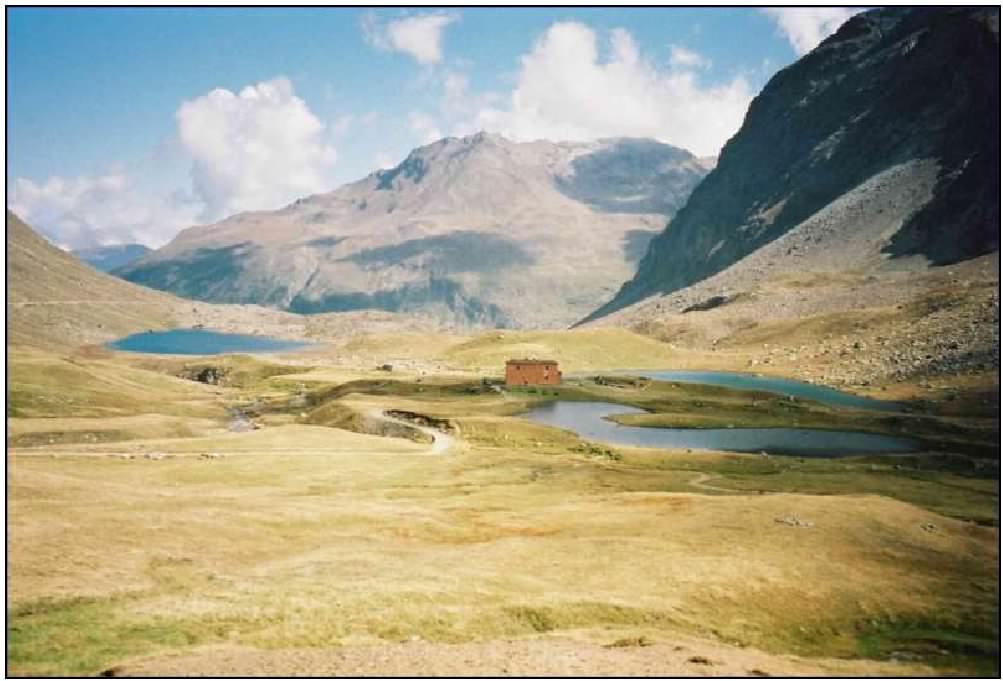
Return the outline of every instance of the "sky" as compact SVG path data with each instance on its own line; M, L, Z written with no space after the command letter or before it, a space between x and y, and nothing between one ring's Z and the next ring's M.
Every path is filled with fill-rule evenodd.
M330 190L400 162L414 148L441 138L488 130L516 140L585 140L616 136L652 137L702 156L714 156L740 126L749 103L774 73L811 50L859 8L490 8L426 9L296 8L7 8L7 207L65 249L135 242L158 248L187 226L213 222L241 211L275 209L304 196Z

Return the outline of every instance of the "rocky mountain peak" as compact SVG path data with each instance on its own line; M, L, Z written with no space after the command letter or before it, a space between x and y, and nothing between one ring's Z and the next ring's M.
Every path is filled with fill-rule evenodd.
M371 309L423 312L449 321L479 325L522 326L567 325L586 312L631 273L649 240L708 171L691 153L653 140L625 138L590 142L514 142L496 134L484 133L447 138L414 149L400 164L329 192L307 197L280 209L234 216L216 224L187 230L159 251L118 271L125 279L204 300L227 302L260 302L301 312Z
M634 278L590 318L599 317L655 294L676 291L724 270L822 212L851 192L861 191L869 181L893 169L933 168L932 190L913 194L907 209L894 224L871 212L881 201L855 202L862 214L845 214L827 227L832 236L845 229L847 237L863 223L882 231L865 237L877 250L868 267L909 256L933 265L947 264L999 250L1000 93L998 8L924 8L894 7L858 14L808 55L776 74L751 104L740 131L723 148L717 166L692 194L667 230L654 239ZM875 199L893 185L878 182Z

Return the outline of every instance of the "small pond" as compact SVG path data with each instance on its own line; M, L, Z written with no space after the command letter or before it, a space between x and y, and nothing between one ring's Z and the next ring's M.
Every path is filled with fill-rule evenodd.
M921 443L912 439L871 433L793 428L718 428L708 429L686 428L661 428L625 426L603 418L611 414L644 413L642 409L606 402L553 401L538 406L520 416L539 423L574 431L583 438L613 444L655 448L680 448L709 449L740 452L760 452L803 456L830 457L874 453L896 453L914 451L921 448Z
M792 396L815 401L833 406L886 411L901 411L906 407L901 403L874 399L843 392L830 387L784 378L732 372L698 371L656 371L637 370L624 373L656 380L698 383L725 387L739 390L762 391Z
M198 355L213 355L231 353L262 353L294 350L309 345L304 342L253 335L227 333L201 329L173 329L173 330L139 333L108 343L109 348L122 351L153 354Z

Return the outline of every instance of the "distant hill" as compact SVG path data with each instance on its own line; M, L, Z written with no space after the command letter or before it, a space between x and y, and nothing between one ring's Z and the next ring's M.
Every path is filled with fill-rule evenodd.
M940 8L898 7L869 11L855 16L812 52L774 76L750 106L741 130L723 147L717 166L693 193L667 229L652 240L635 276L588 319L598 319L652 296L670 294L708 279L698 296L676 296L683 306L707 297L749 288L769 271L834 271L890 269L950 264L1000 250L1000 52L998 7Z
M130 281L195 299L219 302L259 303L302 313L370 309L417 313L464 325L531 327L567 325L584 315L632 274L649 241L682 204L707 171L708 163L683 150L647 139L611 139L588 143L515 143L496 135L482 133L463 138L448 138L414 150L402 163L331 192L305 198L279 210L239 214L216 224L186 229L172 243L115 272Z
M171 326L178 301L174 297L126 282L96 270L48 242L8 210L6 214L7 294L8 345L57 346L101 341L150 328L165 328Z
M151 249L141 244L123 244L121 245L103 246L73 251L73 255L89 265L102 272L108 272L131 263L150 253Z

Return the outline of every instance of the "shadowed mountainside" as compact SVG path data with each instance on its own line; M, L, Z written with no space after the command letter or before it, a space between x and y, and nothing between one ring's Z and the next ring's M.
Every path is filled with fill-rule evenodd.
M723 149L717 166L698 187L667 229L653 240L635 275L612 300L586 318L596 319L658 293L670 293L712 276L827 210L829 238L833 245L867 238L873 247L854 265L864 267L898 267L918 262L945 265L999 250L1000 157L999 8L900 8L877 9L856 16L807 56L775 75L752 103L742 127ZM910 175L918 193L884 207L899 213L891 221L879 206L889 191L898 191L897 183L874 181L897 168ZM856 203L856 210L836 215L832 209L843 197L869 184L870 200ZM824 257L796 264L799 269L836 270ZM858 228L864 222L872 225L863 235Z
M73 255L99 271L108 272L127 265L141 258L151 252L151 249L141 244L123 244L121 245L103 246L73 251Z

